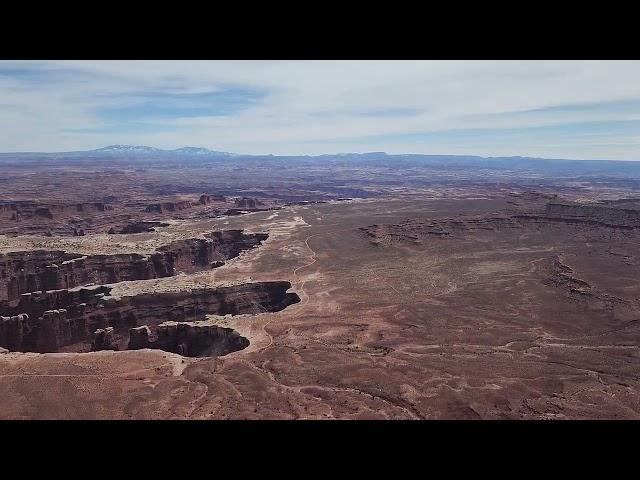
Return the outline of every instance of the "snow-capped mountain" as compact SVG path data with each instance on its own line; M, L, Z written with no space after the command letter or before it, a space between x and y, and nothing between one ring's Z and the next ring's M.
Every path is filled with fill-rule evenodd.
M192 155L219 155L232 156L237 154L227 152L215 151L204 148L198 147L183 147L170 151L177 154Z
M147 146L131 145L112 145L86 152L85 153L92 156L101 155L118 155L151 156L234 156L235 154L227 152L215 151L204 148L188 146L170 150L161 149ZM70 152L76 154L84 152Z
M91 152L110 153L161 153L163 150L157 148L145 146L129 145L111 145L99 149L91 150Z

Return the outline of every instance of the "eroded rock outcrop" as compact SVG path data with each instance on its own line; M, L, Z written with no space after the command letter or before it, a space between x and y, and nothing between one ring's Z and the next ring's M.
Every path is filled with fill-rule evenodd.
M154 221L139 221L141 222L130 223L121 227L113 227L109 229L108 234L131 234L153 232L156 227L165 227L170 225L162 222Z
M91 345L91 351L114 350L119 350L115 342L114 329L113 327L108 327L103 329L97 329L93 334L93 339Z
M613 206L598 204L580 204L558 203L548 203L545 209L545 215L551 217L590 222L596 222L604 225L620 227L636 228L640 228L640 209L620 208Z
M63 203L28 201L11 201L0 203L0 233L7 235L32 234L45 235L80 236L84 235L85 231L91 230L95 221L99 223L101 219L117 216L113 211L113 206L109 204L100 202L70 203Z
M61 251L49 251L39 250L27 252L14 252L0 255L0 300L15 300L22 293L40 290L50 290L62 288L58 274L59 266L69 261L83 257L81 255L68 253Z
M430 219L414 219L394 224L372 225L358 229L373 245L385 247L400 243L420 245L433 238L455 235L461 238L469 233L490 232L505 232L516 229L529 229L533 231L543 231L553 228L570 228L576 231L588 231L595 232L600 227L629 232L640 227L640 208L620 208L612 205L625 205L634 203L630 201L613 204L597 204L561 203L553 202L538 206L532 210L515 213L507 211L478 216L463 216L456 218ZM536 195L530 197L536 199L546 199L551 196Z
M17 315L8 317L0 316L0 345L10 350L20 350L23 345L25 332L27 328L28 315L24 314Z
M88 333L85 320L81 317L69 318L66 309L56 309L43 312L41 316L31 316L24 314L8 317L2 317L0 324L0 345L12 351L57 352L62 346L85 341Z
M150 343L151 331L148 326L144 325L145 326L134 327L129 330L129 336L128 349L131 350L150 348Z
M264 204L258 200L259 199L247 197L243 197L235 200L235 206L239 208L251 209L255 209Z
M5 220L17 222L29 220L35 218L40 220L45 219L53 220L55 217L92 213L101 213L112 209L111 205L99 202L73 203L68 204L64 203L44 203L29 201L10 202L0 203L0 220Z
M193 207L192 201L186 200L184 201L166 202L150 204L145 208L145 212L150 213L157 213L174 212L182 210L186 210Z
M218 266L223 262L239 255L242 251L256 247L269 237L266 233L245 234L242 230L227 230L207 234L202 238L175 241L158 249L156 253L148 255L136 254L92 255L87 256L59 251L39 251L17 252L0 255L0 301L16 301L22 293L39 291L69 289L88 284L109 284L123 281L142 280L172 276L180 272L193 272Z
M232 329L218 326L191 322L165 322L156 326L157 338L154 342L150 340L151 332L148 326L137 327L130 330L129 350L144 348L150 348L159 349L189 357L206 356L218 356L223 355L246 348L249 344L249 340L242 336L236 331Z
M111 291L111 287L101 286L95 287L81 288L70 290L66 289L47 291L39 291L22 294L17 302L0 302L0 313L4 315L16 315L20 313L26 313L33 318L41 317L46 311L64 308L68 310L69 316L73 317L84 316L86 308L97 305L98 300L103 298Z
M143 325L153 329L164 322L189 322L205 320L207 314L223 315L256 314L279 311L301 300L297 294L286 292L292 285L288 282L254 282L215 288L203 288L185 291L142 294L129 297L115 298L108 295L112 288L104 286L84 289L37 292L23 295L19 304L13 308L4 307L2 311L3 317L0 326L0 347L18 351L54 352L65 346L77 345L76 351L88 351L91 344L96 342L95 336L90 338L89 332L113 327L115 338L113 348L126 349L121 338L133 328ZM135 341L143 342L144 330L139 330Z
M415 221L407 221L399 224L377 224L366 227L362 227L358 229L369 241L373 246L388 246L398 243L402 243L421 244L426 238L435 236L436 237L447 236L451 234L451 229L452 225L428 221L423 222Z
M226 197L222 195L212 194L202 194L199 199L199 203L203 205L207 205L213 202L226 202Z

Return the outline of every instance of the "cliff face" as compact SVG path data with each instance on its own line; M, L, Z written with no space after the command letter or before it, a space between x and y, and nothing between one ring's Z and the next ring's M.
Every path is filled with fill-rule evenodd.
M80 255L67 253L62 251L41 251L17 252L0 255L0 300L15 300L22 293L40 290L49 290L61 288L55 270L57 266L74 259L82 258Z
M232 329L211 325L206 325L190 322L165 322L157 326L157 340L151 340L151 331L148 326L136 327L130 330L128 349L132 350L146 348L153 348L192 357L201 356L218 356L223 355L246 348L249 344L249 340Z
M41 251L17 252L0 255L0 301L16 301L22 293L40 291L68 289L87 284L107 284L133 280L141 280L171 276L181 272L187 273L219 266L221 262L237 256L244 250L255 247L268 238L267 234L245 234L240 230L229 230L207 234L204 239L190 239L176 241L158 249L156 253L149 255L131 254L97 255L84 256L60 251Z
M612 226L629 227L633 228L640 227L640 209L618 208L605 205L591 204L572 204L548 203L545 209L545 214L552 217L559 217L596 222Z
M145 212L150 213L157 213L172 212L189 209L193 207L193 203L190 201L179 201L175 202L167 202L151 204L145 208Z
M126 212L115 209L112 204L100 202L70 203L64 203L28 201L8 201L0 204L0 234L12 236L29 234L34 235L81 236L87 233L93 233L106 231L113 224L125 223L129 216Z
M162 222L152 221L140 221L138 222L130 223L120 227L111 227L107 233L112 234L132 234L150 232L154 231L156 227L165 227L170 225Z
M207 314L256 314L279 311L300 300L296 293L286 293L291 286L290 282L262 282L241 284L217 288L203 288L187 291L143 294L119 298L109 296L112 288L105 285L131 280L141 280L192 272L222 266L225 261L261 244L269 236L264 233L245 234L242 230L227 230L208 233L202 237L175 241L159 248L152 254L81 255L59 251L32 251L8 253L0 256L0 347L16 351L40 352L110 350L129 348L159 348L188 355L220 355L246 347L249 341L230 329L184 323L205 320Z
M170 186L163 186L160 193L162 201L157 196L153 198L122 195L101 196L98 202L67 202L60 198L59 192L52 196L52 200L18 200L8 199L0 202L0 234L11 236L23 235L66 236L79 236L98 233L136 233L152 231L153 223L168 218L214 218L219 216L230 207L235 207L234 202L219 194L204 194L190 198L169 196ZM256 204L255 199L247 199L251 205Z
M57 352L62 346L84 341L88 335L87 325L83 318L68 318L66 309L57 309L44 312L40 318L32 318L25 314L9 317L0 317L0 344L10 350L18 351L47 352Z
M199 199L199 203L203 205L207 205L213 202L226 202L226 198L222 195L212 194L202 194Z
M36 218L41 220L46 219L52 220L61 216L75 215L85 213L100 213L112 209L112 206L104 203L86 203L64 204L44 203L25 201L19 201L0 204L0 220L17 222Z
M407 244L420 245L438 238L445 238L452 235L475 233L485 231L507 231L515 229L532 229L536 231L552 227L569 227L575 230L588 229L594 232L602 228L606 229L631 230L640 228L640 201L624 198L616 203L602 204L588 204L551 202L537 205L535 209L519 213L507 212L507 216L500 213L482 216L467 216L455 218L426 219L413 219L394 224L377 224L358 228L359 232L373 245L379 247L387 247L397 244ZM509 195L512 197L539 200L548 200L551 195ZM622 208L618 205L636 206L634 208Z
M114 350L118 350L114 333L114 327L108 327L103 329L98 329L92 334L91 351Z
M296 293L286 293L291 286L290 282L256 282L217 288L205 288L188 291L147 294L117 299L109 296L110 288L104 286L86 289L37 292L23 295L16 307L3 309L2 314L10 317L2 317L0 324L0 347L20 351L55 352L64 346L78 344L87 351L90 342L96 343L96 330L113 327L117 338L113 343L123 349L129 330L141 325L150 326L153 332L165 321L179 322L204 320L206 314L224 315L229 314L255 314L279 311L301 300ZM93 338L88 337L93 332Z
M235 206L239 208L254 209L258 208L264 205L261 201L255 198L244 197L235 200Z
M58 251L51 252L40 251L36 252L16 252L0 256L0 301L16 301L22 293L38 291L67 289L91 283L102 284L122 281L148 279L171 274L164 270L158 275L155 270L154 265L146 255L131 254L82 256Z
M28 316L24 314L8 317L0 316L0 345L9 350L19 350L23 348L25 331L27 327Z

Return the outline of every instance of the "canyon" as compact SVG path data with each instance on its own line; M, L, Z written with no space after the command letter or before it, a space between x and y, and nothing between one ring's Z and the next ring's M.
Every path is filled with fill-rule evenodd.
M255 247L268 238L268 234L244 234L238 230L205 233L202 238L175 241L159 248L151 255L131 254L99 255L81 255L58 251L34 251L0 254L0 304L5 301L12 302L18 299L21 294L34 291L67 289L86 284L105 284L170 276L175 275L179 272L193 272L199 269L214 268L222 265L225 261L237 256L244 250Z
M185 321L205 321L207 315L236 315L278 311L300 300L296 294L286 292L292 285L287 282L244 283L216 288L202 288L176 292L151 293L115 298L110 295L112 289L106 285L166 277L220 267L246 250L257 247L269 237L266 233L247 234L240 230L224 230L204 233L200 237L174 241L159 247L151 254L80 255L59 251L20 251L0 254L0 345L12 351L39 352L117 350L132 348L129 344L185 353L208 351L211 355L228 353L247 346L250 342L232 329L192 324ZM158 339L141 341L140 327ZM177 335L175 326L168 328L166 321L179 321ZM128 341L133 331L134 341Z
M627 165L594 165L572 169L560 161L551 174L532 160L443 159L376 154L321 158L236 158L187 160L176 154L175 160L101 158L47 159L2 164L0 227L0 418L106 419L640 419L639 347L640 289L640 177Z
M202 288L198 290L135 295L130 297L116 298L109 295L111 289L107 287L83 288L75 290L59 290L25 294L18 305L12 309L3 309L8 316L2 316L0 323L0 345L11 351L25 351L42 353L64 351L90 351L90 336L110 328L111 338L106 349L123 350L127 348L132 329L142 326L154 333L162 331L167 321L180 322L196 333L200 331L196 326L184 322L206 320L206 315L245 315L281 310L299 301L299 297L294 293L286 293L291 286L289 282L256 282L216 288ZM215 328L207 326L203 331L209 335L211 331L219 333ZM170 340L160 338L158 345L162 346Z
M8 235L83 236L87 234L106 233L138 233L164 226L163 222L158 221L159 215L163 220L177 218L220 217L242 211L276 209L280 204L269 199L261 200L249 197L228 197L218 194L203 194L199 196L185 195L173 195L163 202L148 202L155 196L133 194L120 196L103 196L100 202L67 202L56 200L46 202L34 200L9 199L0 201L0 234Z

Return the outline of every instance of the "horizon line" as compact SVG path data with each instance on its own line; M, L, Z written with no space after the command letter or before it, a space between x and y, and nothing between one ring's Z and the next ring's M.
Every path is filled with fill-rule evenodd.
M10 155L14 154L19 155L45 155L89 153L100 153L100 151L111 147L128 147L145 148L168 152L189 148L207 150L213 154L218 153L230 154L234 156L259 157L269 156L280 157L311 157L356 155L381 154L392 156L404 156L413 155L417 156L450 157L477 157L483 159L514 159L518 158L536 160L563 161L585 161L618 162L640 162L640 159L636 160L630 160L607 158L559 158L521 155L493 155L465 154L433 153L391 153L384 151L343 152L308 154L285 154L263 153L239 153L217 150L213 150L207 147L202 147L189 145L173 148L162 148L145 145L121 144L112 144L107 146L84 150L48 151L0 151L0 155Z

